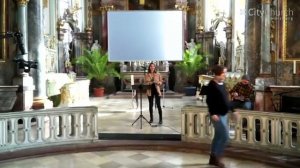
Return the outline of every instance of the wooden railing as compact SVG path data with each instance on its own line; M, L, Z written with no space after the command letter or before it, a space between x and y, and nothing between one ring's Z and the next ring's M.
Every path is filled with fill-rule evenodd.
M4 152L14 150L37 147L66 144L71 144L85 142L91 142L94 140L98 139L97 120L97 107L91 107L89 107L56 108L47 110L26 111L18 112L0 113L0 152Z
M240 110L240 118L236 121L229 116L229 121L230 145L275 152L299 156L300 154L300 115L298 114L284 113L272 112L250 111ZM213 136L213 126L210 122L210 118L206 107L196 106L186 106L182 108L182 141L193 142L210 143Z

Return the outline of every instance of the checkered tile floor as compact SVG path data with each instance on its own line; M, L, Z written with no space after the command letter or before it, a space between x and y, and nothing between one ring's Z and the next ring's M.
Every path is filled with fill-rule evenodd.
M200 154L187 153L177 152L155 151L134 150L132 151L108 151L94 152L78 153L59 155L43 157L21 160L17 160L8 162L4 162L0 163L0 168L214 168L214 166L207 165L209 156ZM230 158L226 158L225 161L227 167L232 168L275 168L263 164L249 161L238 160Z

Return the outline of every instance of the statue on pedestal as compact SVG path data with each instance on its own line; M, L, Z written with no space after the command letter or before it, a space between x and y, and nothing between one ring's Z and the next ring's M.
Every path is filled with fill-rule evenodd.
M189 42L185 41L186 48L192 53L195 51L195 47L196 45L193 38L190 39L192 40L188 43Z
M99 43L98 44L98 40L95 40L95 41L92 46L91 49L91 51L100 51L101 47Z

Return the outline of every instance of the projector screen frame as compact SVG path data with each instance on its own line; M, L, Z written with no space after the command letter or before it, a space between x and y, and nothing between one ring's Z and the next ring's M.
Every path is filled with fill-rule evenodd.
M182 11L161 10L157 11L133 10L135 11L108 11L108 54L110 62L137 61L182 61L184 50L184 36L183 15Z

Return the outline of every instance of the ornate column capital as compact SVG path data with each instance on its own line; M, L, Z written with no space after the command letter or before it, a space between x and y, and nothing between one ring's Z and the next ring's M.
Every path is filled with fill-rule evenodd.
M28 4L29 0L17 0L17 4L19 5L26 6Z
M105 12L113 10L115 9L114 5L108 5L110 4L106 5L100 6L99 10L103 13L107 13Z
M270 4L271 2L271 0L262 0L260 1L264 4Z
M86 36L86 40L90 47L93 43L93 32L92 27L86 27L85 30Z
M187 4L189 3L187 2L176 2L175 7L175 9L180 10L187 12L190 8Z

